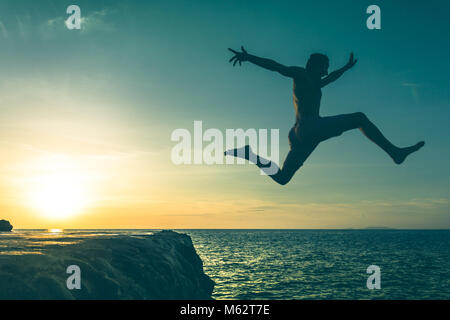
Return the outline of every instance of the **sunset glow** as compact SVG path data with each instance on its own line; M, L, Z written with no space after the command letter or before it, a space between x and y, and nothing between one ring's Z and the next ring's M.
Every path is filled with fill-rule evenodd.
M73 176L64 174L55 174L41 178L39 188L33 191L30 201L32 207L45 217L53 219L62 219L70 217L80 212L86 207L88 200L83 186L77 178Z

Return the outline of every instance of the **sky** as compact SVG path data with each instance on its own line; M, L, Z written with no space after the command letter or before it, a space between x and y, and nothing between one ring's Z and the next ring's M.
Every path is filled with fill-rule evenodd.
M0 219L8 219L17 228L289 228L308 229L386 227L399 228L450 228L450 150L449 146L450 94L448 76L450 70L447 14L450 8L447 1L306 1L183 1L124 1L4 0L0 6ZM181 127L193 132L194 121L202 121L204 128L280 129L280 161L288 152L287 134L295 121L292 100L292 80L250 64L234 68L227 62L232 56L227 47L238 49L242 44L251 54L275 60L286 65L304 66L310 53L319 52L330 56L330 71L342 67L352 50L359 62L339 80L323 89L321 116L361 111L366 114L394 144L405 147L424 139L426 146L399 167L357 129L322 143L309 158L287 186L279 186L252 165L175 165L171 160L172 132ZM381 8L381 31L366 28L367 7L375 3ZM66 8L73 3L81 8L81 30L68 30Z

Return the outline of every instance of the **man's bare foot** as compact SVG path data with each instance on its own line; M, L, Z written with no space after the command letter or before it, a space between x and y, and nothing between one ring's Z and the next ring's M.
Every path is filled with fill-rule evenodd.
M393 159L396 164L400 164L403 163L407 156L408 156L412 153L417 151L425 145L425 143L426 142L422 141L414 145L409 147L403 148L399 148L399 150Z

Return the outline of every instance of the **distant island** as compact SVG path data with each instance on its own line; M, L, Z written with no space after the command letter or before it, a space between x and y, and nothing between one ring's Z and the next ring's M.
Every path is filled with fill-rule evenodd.
M395 228L382 226L371 226L373 227L368 227L364 229L375 230L395 230Z
M13 228L13 227L10 223L9 221L5 220L0 220L0 232L10 232Z

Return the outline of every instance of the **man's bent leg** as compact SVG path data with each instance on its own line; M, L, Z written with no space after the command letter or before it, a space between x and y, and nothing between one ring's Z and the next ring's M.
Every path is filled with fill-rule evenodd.
M290 150L285 160L282 168L278 170L275 174L269 175L273 180L281 185L286 185L292 178L298 169L302 166L305 161L314 150L317 145L313 145L309 146L304 146L294 149ZM258 165L262 170L264 169Z
M248 145L241 148L229 150L225 152L225 155L229 155L243 158L252 162L258 166L263 171L276 182L282 185L286 185L291 179L297 170L302 166L304 162L313 151L317 145L310 145L298 147L290 150L285 160L282 168L280 169L277 164L271 161L254 154ZM256 158L256 162L251 160Z

